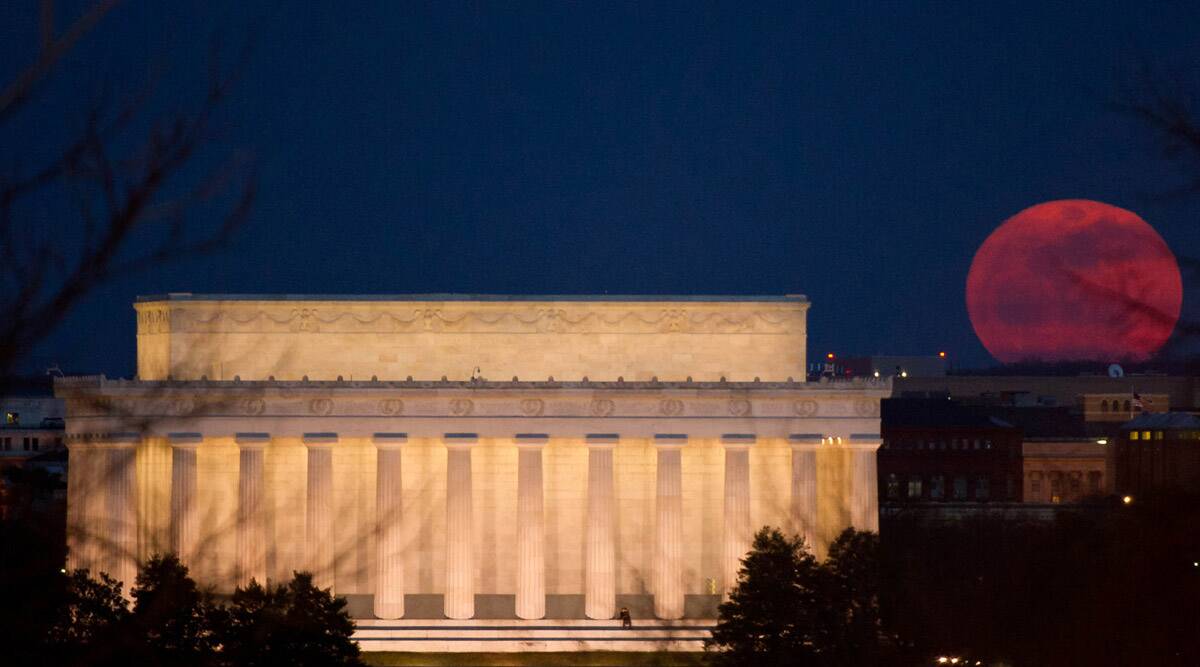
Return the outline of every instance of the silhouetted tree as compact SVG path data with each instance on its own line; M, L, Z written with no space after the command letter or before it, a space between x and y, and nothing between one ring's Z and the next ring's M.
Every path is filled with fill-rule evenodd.
M188 575L188 570L173 554L153 556L140 569L131 594L134 600L130 629L140 637L148 657L154 664L171 665L204 665L214 663L217 646L215 639L216 629L223 622L220 610L214 605L211 593L198 589L196 582Z
M713 651L714 662L719 665L818 665L830 640L827 574L807 549L802 538L786 536L777 529L765 527L755 535L752 547L743 560L736 585L719 608L719 619L705 648Z
M253 580L245 587L236 590L229 605L225 624L220 633L224 663L229 665L256 666L295 664L318 666L360 665L359 647L350 639L355 627L345 609L346 601L313 586L311 573L296 573L291 581L281 586L263 586Z
M834 664L855 665L868 665L878 662L880 651L880 615L879 602L880 580L880 553L879 538L876 533L849 528L842 532L830 547L827 559L823 566L828 572L830 604L836 617L831 625L833 636L830 648Z

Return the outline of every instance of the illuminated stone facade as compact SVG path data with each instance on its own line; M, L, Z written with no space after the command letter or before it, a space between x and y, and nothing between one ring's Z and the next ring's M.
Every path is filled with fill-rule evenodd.
M875 451L879 444L879 402L891 388L881 381L804 383L806 301L801 297L767 298L343 298L195 297L188 295L138 301L138 381L70 377L57 383L57 394L66 400L71 458L68 513L71 566L105 570L130 583L135 561L165 550L179 553L200 581L227 590L251 577L280 581L301 568L380 618L612 618L620 606L665 619L711 616L756 528L769 524L805 535L821 553L844 527L877 528Z

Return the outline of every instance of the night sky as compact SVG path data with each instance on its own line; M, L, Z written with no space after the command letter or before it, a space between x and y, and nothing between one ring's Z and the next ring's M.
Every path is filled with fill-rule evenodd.
M134 374L134 296L183 290L198 293L328 293L807 294L812 301L809 354L948 354L959 367L992 363L968 321L963 286L975 250L1004 219L1041 200L1093 198L1135 211L1155 227L1178 256L1200 256L1200 200L1157 197L1180 180L1146 128L1105 108L1119 81L1143 58L1170 74L1195 72L1200 58L1200 7L1195 3L1099 2L1070 7L1063 3L491 3L253 3L127 2L109 15L63 64L53 84L0 137L2 166L32 163L62 143L106 84L119 97L155 79L154 111L187 104L202 89L210 35L220 34L230 56L247 32L257 35L257 49L221 119L226 131L211 153L248 149L257 157L261 191L250 222L224 252L125 277L96 291L33 357L32 367L58 361L68 373ZM31 58L36 40L36 2L9 2L0 9L0 71L5 82ZM59 198L49 198L27 219L69 248L79 223ZM1200 311L1186 273L1184 314ZM82 4L58 2L61 23Z

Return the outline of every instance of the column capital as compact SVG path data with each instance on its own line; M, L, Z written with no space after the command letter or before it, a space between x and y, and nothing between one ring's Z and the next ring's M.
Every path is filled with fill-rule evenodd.
M844 446L852 450L863 450L876 451L881 446L882 442L880 433L852 433L845 442Z
M728 433L721 436L721 442L727 449L740 450L747 449L752 445L756 443L756 434L734 433Z
M788 440L790 445L793 450L814 450L820 447L825 438L822 434L804 433L789 434Z
M167 435L168 444L173 448L188 449L193 449L199 446L203 440L203 434L196 432L172 432Z
M613 433L590 433L585 435L585 442L589 449L613 449L618 443L620 439L619 434Z
M450 449L456 449L467 448L478 443L478 433L445 433L443 436L443 441L446 447Z
M377 448L383 450L400 449L403 445L407 443L408 438L407 433L374 433L372 436L372 442Z
M270 442L270 434L262 432L243 432L235 434L235 441L238 446L243 449L257 449L265 447Z
M653 435L656 448L669 450L674 449L681 449L687 444L688 438L687 434L669 433L661 433Z
M142 437L140 433L132 432L115 432L111 433L90 434L84 441L93 448L102 449L124 449L136 447L141 441Z
M337 433L333 432L309 432L303 434L302 441L307 447L314 448L319 448L330 447L338 443L339 437Z
M540 449L546 445L549 438L548 434L540 433L519 433L514 436L514 442L518 448L523 448Z

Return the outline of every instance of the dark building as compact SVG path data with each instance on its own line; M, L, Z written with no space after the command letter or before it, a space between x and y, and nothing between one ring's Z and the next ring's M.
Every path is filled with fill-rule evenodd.
M878 472L881 504L1019 502L1022 498L1022 431L1003 419L983 414L949 399L900 399L882 401L882 445L878 454Z
M1115 445L1116 492L1123 495L1140 496L1160 494L1194 494L1200 492L1200 417L1189 413L1171 412L1155 414L1142 414L1123 424Z

